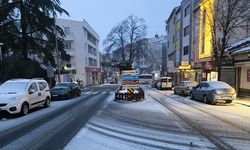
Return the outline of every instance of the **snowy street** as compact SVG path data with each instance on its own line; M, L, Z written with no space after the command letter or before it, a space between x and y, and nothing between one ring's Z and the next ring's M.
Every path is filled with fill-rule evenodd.
M190 99L190 97L183 97L174 95L172 91L159 91L148 86L143 87L146 92L146 99L141 102L117 102L110 99L97 114L88 121L88 122L68 144L65 148L66 150L81 149L102 149L106 150L125 149L123 150L132 149L248 149L250 145L250 124L249 107L248 107L235 103L223 105L210 105L195 101Z
M174 149L239 149L245 150L249 149L250 143L250 119L249 106L240 104L237 100L230 104L222 104L212 105L193 100L189 97L184 97L173 94L173 91L153 89L148 85L142 86L146 94L145 100L137 102L123 101L114 101L115 91L118 87L117 85L100 85L102 86L89 87L83 90L81 96L68 100L52 101L51 107L43 109L35 109L29 114L23 117L15 116L5 119L0 120L0 149L8 150L19 149L38 149L93 150L99 149L104 150L115 150Z
M12 150L15 149L62 149L78 131L88 120L96 111L103 103L114 91L118 86L102 86L100 87L93 87L83 91L80 97L75 98L68 100L63 100L53 101L50 107L45 109L34 109L31 113L27 115L22 117L18 116L14 116L10 118L0 120L0 149Z

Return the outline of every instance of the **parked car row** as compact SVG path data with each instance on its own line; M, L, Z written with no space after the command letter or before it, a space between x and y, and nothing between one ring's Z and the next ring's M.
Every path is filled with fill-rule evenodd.
M232 103L233 100L236 99L237 94L234 88L232 87L228 84L224 82L220 81L205 81L198 84L194 82L188 81L184 81L174 88L174 93L177 94L183 95L185 96L190 95L191 99L200 100L204 102L205 103L213 104L220 103Z
M17 114L26 115L28 114L30 109L37 107L43 106L44 107L49 107L50 105L51 99L62 98L71 98L76 96L80 96L81 92L80 88L78 84L69 82L70 83L62 83L58 84L53 88L50 91L48 84L45 80L41 79L13 79L7 81L0 86L0 115L5 114Z

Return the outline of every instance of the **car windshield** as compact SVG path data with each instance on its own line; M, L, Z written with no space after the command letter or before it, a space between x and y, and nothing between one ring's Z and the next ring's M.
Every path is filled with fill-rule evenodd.
M55 89L68 88L70 87L70 84L65 83L62 83L58 84L54 87Z
M27 88L28 82L7 82L3 84L0 86L0 93L18 93L25 92L26 88Z
M231 86L224 82L212 82L208 84L210 85L210 86L214 88L231 88Z

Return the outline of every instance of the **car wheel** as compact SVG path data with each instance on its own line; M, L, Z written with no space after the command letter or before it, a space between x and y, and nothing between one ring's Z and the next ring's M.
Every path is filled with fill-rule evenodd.
M195 99L191 91L190 96L193 101Z
M177 94L177 93L175 89L174 90L174 94L178 95Z
M27 103L24 103L21 108L21 115L23 115L23 116L28 114L29 112L29 107Z
M81 92L82 91L78 92L77 96L79 97L81 94Z
M67 96L67 99L71 99L72 97L73 96L69 93Z
M227 100L226 103L228 104L232 103L232 100Z
M208 104L208 101L207 96L204 95L203 98L203 102Z
M46 107L50 107L50 103L51 101L49 97L47 97L44 104L45 109Z
M184 91L182 91L182 94L185 98L186 95Z

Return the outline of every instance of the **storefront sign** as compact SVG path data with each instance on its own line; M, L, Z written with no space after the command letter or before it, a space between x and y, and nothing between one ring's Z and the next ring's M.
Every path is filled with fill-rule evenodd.
M190 70L191 69L191 65L186 65L188 66L179 66L179 70Z
M101 72L101 68L97 68L85 67L87 73L88 72Z
M248 70L247 71L247 82L250 82L250 69Z

